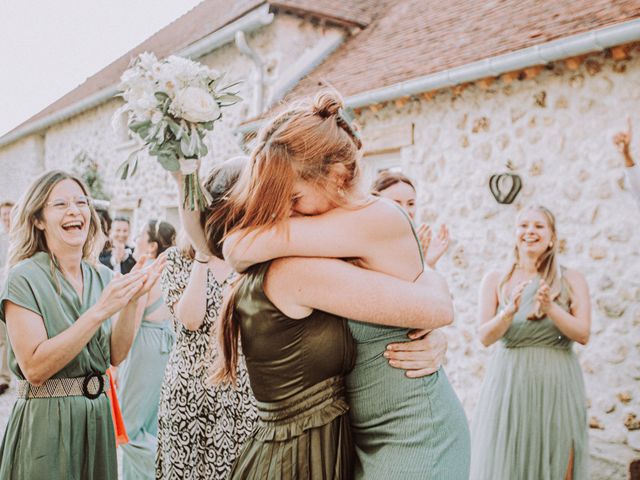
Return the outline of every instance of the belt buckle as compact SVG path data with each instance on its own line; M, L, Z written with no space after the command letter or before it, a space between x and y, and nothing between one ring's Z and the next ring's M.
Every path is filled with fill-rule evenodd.
M104 391L104 379L102 375L96 372L88 373L84 378L82 386L82 391L84 396L92 400L98 398ZM92 379L93 378L97 378L99 387L97 392L89 392L89 385Z

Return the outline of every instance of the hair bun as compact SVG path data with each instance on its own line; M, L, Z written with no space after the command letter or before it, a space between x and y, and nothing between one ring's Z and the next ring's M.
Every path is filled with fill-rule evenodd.
M325 119L338 114L338 112L344 105L342 98L336 91L322 91L316 95L312 107L313 113L318 115Z

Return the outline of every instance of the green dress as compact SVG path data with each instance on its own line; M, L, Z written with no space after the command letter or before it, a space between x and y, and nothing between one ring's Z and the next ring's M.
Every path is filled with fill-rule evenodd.
M428 376L415 379L408 378L403 370L392 368L383 355L387 345L396 342L407 342L409 330L401 328L374 325L350 320L349 327L357 345L356 365L346 378L352 427L357 457L354 478L366 480L386 480L391 479L414 480L467 480L469 475L470 445L468 422L462 406L445 373L443 368ZM398 207L411 226L424 269L424 260L418 237L412 222L404 210Z
M533 308L539 281L533 281L523 292L520 306L511 325L497 346L487 370L472 427L472 480L555 480L564 479L572 446L574 453L574 479L588 479L587 464L588 456L586 398L581 368L572 349L573 342L560 331L548 316L538 320L527 320ZM556 301L565 310L569 310L569 293L564 286L560 296Z
M93 400L80 396L44 399L17 399L9 419L0 451L0 477L4 480L49 480L54 479L77 480L105 480L117 478L116 450L114 430L109 401L106 393ZM90 307L95 304L113 274L106 267L99 265L95 267L83 261L81 266L83 274L83 299L79 298L72 286L52 263L49 253L39 252L30 258L19 263L10 270L7 281L0 296L0 320L5 321L4 301L8 300L42 316L49 339L69 328ZM110 322L106 321L99 328L90 341L76 357L51 378L83 377L92 372L105 373L110 363ZM21 380L25 378L10 347L9 359L12 372Z
M343 377L352 367L354 346L345 321L338 317L316 310L306 319L291 319L279 311L266 296L263 289L263 281L270 264L268 262L252 268L243 280L236 296L236 315L240 325L242 346L252 389L257 400L258 414L258 425L237 459L229 478L247 480L308 480L323 479L344 480L352 478L353 451L347 412L349 408L345 396Z
M145 308L141 324L131 349L127 358L119 370L119 395L124 423L130 442L121 446L122 454L122 479L127 480L155 479L155 462L157 446L158 424L158 412L161 388L167 363L174 341L174 335L171 329L169 319L163 322L148 321L146 317L163 305L163 299L161 295L155 302Z

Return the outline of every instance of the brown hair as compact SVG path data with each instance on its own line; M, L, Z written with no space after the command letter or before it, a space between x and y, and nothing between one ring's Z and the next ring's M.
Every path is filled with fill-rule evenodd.
M248 156L238 156L225 161L213 167L203 182L203 186L208 192L212 199L211 203L205 210L200 213L200 224L205 234L208 250L217 257L223 260L222 243L228 226L234 224L229 218L230 210L228 204L230 191L237 182L249 160ZM186 233L182 231L178 237L178 245L182 254L193 261L195 257L195 250Z
M294 184L298 179L312 183L325 190L334 204L341 205L345 202L335 192L335 185L331 185L330 175L333 165L341 165L344 174L337 192L353 189L360 177L359 154L362 144L355 129L346 119L343 112L343 101L336 91L322 91L316 95L312 103L301 103L279 114L260 131L258 142L251 155L250 164L232 190L229 211L209 220L220 227L220 220L227 221L223 230L231 232L243 229L247 232L276 226L289 218ZM239 323L234 311L235 297L240 284L239 280L224 304L218 331L221 354L214 368L213 382L235 382L238 354Z
M557 258L558 246L556 223L555 217L551 211L545 207L540 205L525 207L521 212L532 210L542 213L545 217L551 231L551 243L537 261L537 271L546 284L550 287L550 296L552 300L560 296L563 285L570 294L569 285L563 280ZM505 302L506 296L506 285L512 277L519 263L520 258L517 244L514 248L514 260L509 270L498 285L498 291L500 300ZM541 317L540 312L534 312L535 317Z
M383 191L398 183L404 183L410 186L415 192L416 190L414 183L408 177L401 173L387 170L383 170L378 175L378 176L373 183L371 189L372 194L379 195Z
M9 200L5 200L5 201L0 202L0 209L6 207L8 207L13 208L15 204L14 202Z
M334 165L341 165L345 172L339 190L349 190L356 184L360 176L359 151L362 145L355 129L344 117L342 99L335 91L324 91L317 94L312 103L301 103L279 114L260 131L258 141L250 157L250 164L231 193L231 218L239 221L230 230L270 228L287 219L290 213L294 182L298 179L314 183L331 194L331 182L328 175ZM335 193L331 200L338 206L344 202Z
M157 257L165 251L176 244L176 230L170 223L153 219L147 223L146 230L149 242L155 242L157 245Z

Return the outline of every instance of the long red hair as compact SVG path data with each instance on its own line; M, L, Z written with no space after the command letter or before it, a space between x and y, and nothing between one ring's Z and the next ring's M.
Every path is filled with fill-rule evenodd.
M232 233L239 230L251 231L279 226L289 218L295 180L310 182L323 189L335 205L344 204L338 192L351 190L360 178L359 154L362 144L355 129L344 116L342 98L334 91L322 91L315 96L313 102L300 103L279 114L262 129L258 136L258 141L251 155L249 168L245 169L237 185L232 189L229 201L229 211L210 221L227 221L225 231ZM220 317L218 332L221 356L214 368L213 381L218 382L235 382L238 356L239 323L233 310L239 282L228 297ZM341 165L343 173L338 185L333 184L329 174L333 165Z

